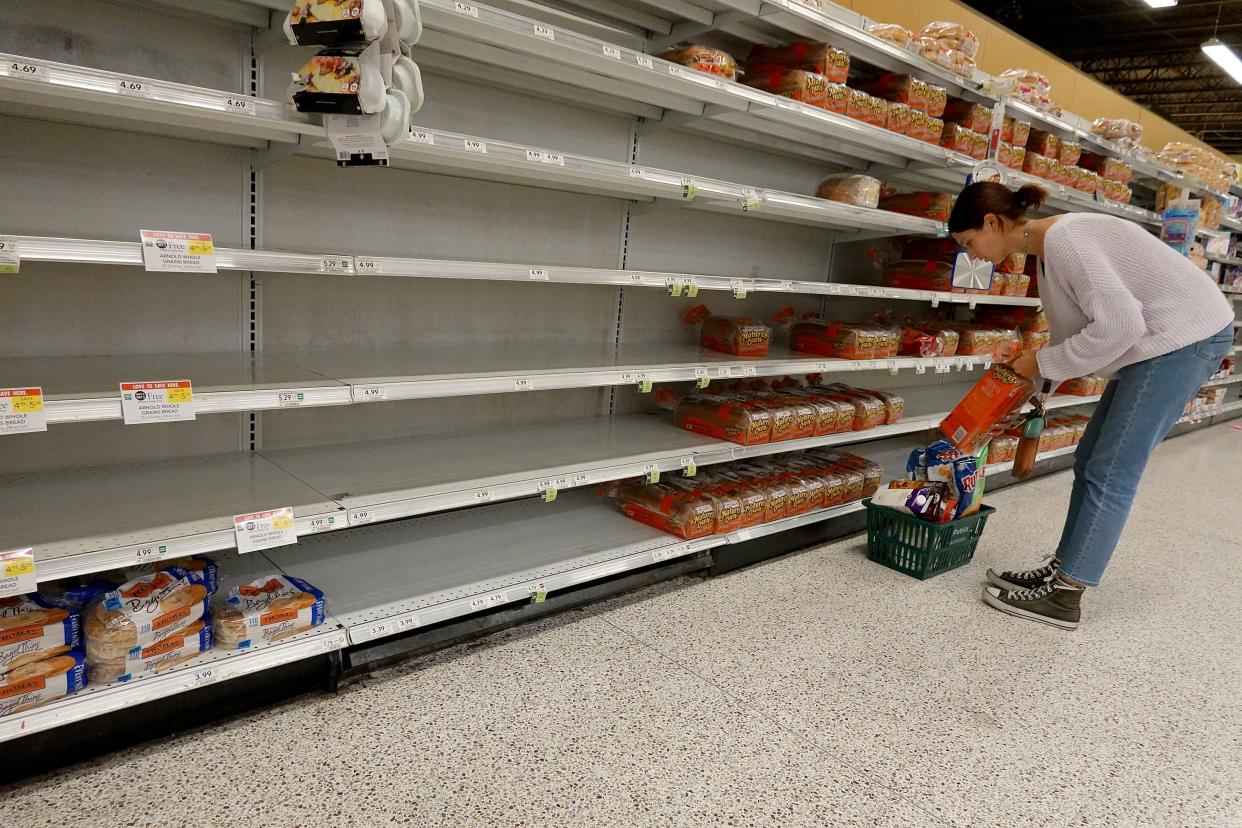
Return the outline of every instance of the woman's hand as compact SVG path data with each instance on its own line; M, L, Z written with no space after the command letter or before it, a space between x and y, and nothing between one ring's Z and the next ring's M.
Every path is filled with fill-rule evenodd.
M1033 378L1039 375L1039 366L1037 360L1035 351L1025 351L1012 361L1011 368L1017 373L1026 378Z

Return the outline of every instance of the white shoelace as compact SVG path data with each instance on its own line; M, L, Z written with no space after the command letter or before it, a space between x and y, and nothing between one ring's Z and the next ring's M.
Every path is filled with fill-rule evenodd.
M1013 600L1020 601L1027 601L1038 600L1046 597L1052 593L1057 587L1057 583L1051 580L1035 588L1012 591L1008 592L1008 597Z
M1050 575L1053 568L1055 557L1049 557L1039 567L1026 571L1014 573L1015 577L1022 580Z

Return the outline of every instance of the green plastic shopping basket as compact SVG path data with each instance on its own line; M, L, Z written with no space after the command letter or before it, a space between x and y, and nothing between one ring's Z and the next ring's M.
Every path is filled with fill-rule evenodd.
M874 505L869 498L865 503L867 509L868 555L870 560L911 576L924 580L968 563L973 557L978 542L993 508L984 505L976 514L944 524L929 523L889 508Z

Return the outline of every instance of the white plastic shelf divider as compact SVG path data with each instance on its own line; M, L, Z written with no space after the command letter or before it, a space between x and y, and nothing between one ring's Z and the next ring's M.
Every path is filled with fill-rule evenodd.
M359 275L439 279L490 280L601 285L666 289L671 285L717 291L768 292L899 300L974 305L985 304L1038 307L1041 303L1037 297L1013 297L903 289L870 285L757 278L745 278L666 272L578 268L554 265L401 258L358 254L339 254L241 250L216 247L217 268L250 271L340 275L341 262L347 260L345 271ZM36 261L142 266L141 246L135 242L16 236L18 247L23 260Z
M7 548L35 547L37 580L45 581L162 559L235 548L232 516L271 508L294 507L299 536L342 527L347 518L336 503L256 454L236 454L179 460L96 467L25 475L11 474L0 477L0 546Z
M349 404L351 397L348 385L260 353L227 353L7 358L0 362L0 387L42 386L48 424L122 419L119 382L188 379L192 382L196 414Z
M123 683L105 684L90 684L80 692L32 710L0 717L0 742L79 721L154 700L347 647L348 639L346 632L331 613L331 597L326 600L328 612L323 624L311 630L262 648L232 651L213 649L184 664L160 673ZM260 552L228 561L217 596L224 594L234 585L246 582L279 569Z

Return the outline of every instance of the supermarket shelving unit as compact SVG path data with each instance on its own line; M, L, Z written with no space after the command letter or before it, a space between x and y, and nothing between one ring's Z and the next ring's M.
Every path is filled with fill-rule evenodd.
M232 682L310 664L331 676L467 629L477 632L598 591L711 566L737 549L782 550L856 528L862 506L849 504L729 534L683 542L625 518L593 490L602 483L824 445L849 445L893 470L989 362L985 358L826 360L775 349L764 359L737 359L698 348L678 319L696 301L765 318L788 304L844 319L931 306L962 314L982 305L1038 306L1039 300L879 287L866 251L888 235L944 235L941 223L808 197L823 174L849 168L920 188L956 191L974 162L962 155L660 61L661 45L693 34L772 44L796 37L826 38L847 48L860 71L913 71L975 101L993 102L976 84L871 37L845 8L810 9L790 0L646 0L641 6L592 0L515 11L449 0L423 2L424 35L413 54L425 71L428 103L386 170L335 168L320 124L283 104L285 78L307 52L272 43L267 27L281 0L241 0L166 19L119 4L87 31L80 0L55 0L39 24L20 21L0 35L0 132L22 163L7 182L0 233L17 241L22 272L0 278L0 319L9 334L0 387L42 386L49 431L2 437L0 549L34 546L40 582L193 553L214 553L230 585L279 569L323 588L330 616L321 628L261 650L210 654L158 676L86 692L0 721L0 739L49 746L57 728L173 698L203 698ZM648 400L652 385L815 373L904 394L907 415L895 426L747 448L677 430ZM120 423L120 381L191 378L196 421L130 427ZM138 228L213 232L216 275L151 274L143 270ZM243 556L235 553L232 516L278 505L295 508L299 543ZM1159 220L1144 208L1105 204L1046 182L1056 209L1109 211L1152 227ZM1110 153L1073 115L1056 119L1009 101L1024 117ZM86 49L36 35L42 24L80 33ZM1153 165L1137 166L1145 180L1197 184ZM1064 396L1051 407L1089 406L1099 398ZM1233 400L1216 417L1242 414Z

